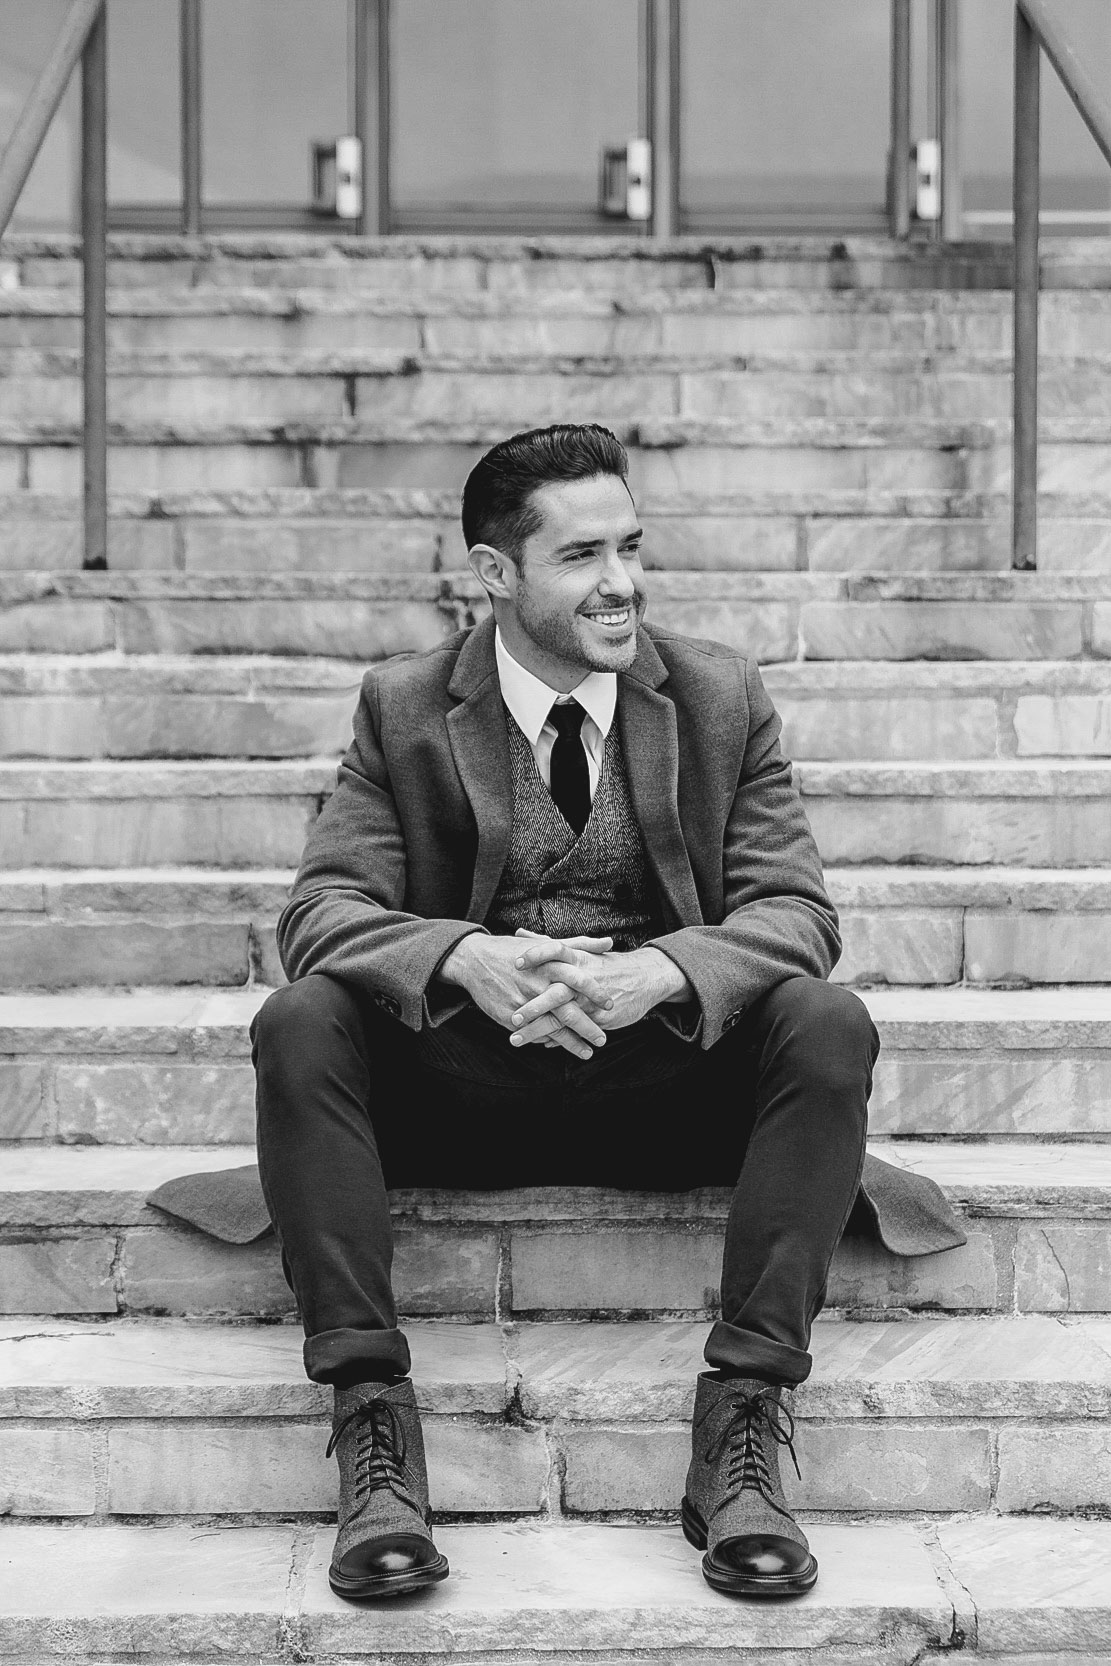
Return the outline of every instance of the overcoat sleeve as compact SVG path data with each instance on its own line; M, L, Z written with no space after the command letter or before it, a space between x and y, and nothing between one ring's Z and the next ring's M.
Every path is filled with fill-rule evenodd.
M747 661L745 675L748 721L747 741L725 829L722 854L724 911L721 921L687 926L652 939L684 972L701 1006L701 1023L688 1037L709 1049L755 1001L785 979L798 975L827 978L841 951L836 911L826 892L820 859L789 764L780 747L781 722L753 661Z
M434 1014L429 1011L426 991L441 962L460 939L482 927L460 919L428 919L403 910L406 887L406 847L382 746L376 671L367 672L354 718L352 743L338 768L337 786L310 832L290 897L277 926L278 949L284 970L291 981L317 971L357 986L381 1007L413 1030L451 1015L442 1002Z

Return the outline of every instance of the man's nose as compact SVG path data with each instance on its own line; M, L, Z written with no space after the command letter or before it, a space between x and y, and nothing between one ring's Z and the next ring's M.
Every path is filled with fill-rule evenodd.
M598 585L599 591L608 597L630 599L636 594L636 585L628 564L615 552L607 556L603 573Z

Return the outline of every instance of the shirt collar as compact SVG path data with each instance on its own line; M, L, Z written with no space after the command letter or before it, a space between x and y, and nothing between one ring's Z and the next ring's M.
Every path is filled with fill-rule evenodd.
M501 632L497 629L495 635L495 649L498 673L503 700L531 746L536 746L553 702L568 697L553 689L515 659L504 643ZM617 674L591 670L572 692L597 727L603 739L607 737L615 715L617 692Z

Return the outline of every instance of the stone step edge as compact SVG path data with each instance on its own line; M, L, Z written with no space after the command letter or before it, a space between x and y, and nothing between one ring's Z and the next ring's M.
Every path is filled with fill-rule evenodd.
M1003 447L1010 436L1010 420L935 418L881 420L826 418L741 421L671 416L633 420L613 418L610 425L627 447L643 450L701 447L734 450L989 450ZM391 418L378 420L355 417L341 420L242 421L192 420L109 422L109 440L113 446L359 446L490 446L506 436L504 421ZM83 444L83 430L74 422L0 419L0 446L73 448ZM1043 419L1039 432L1042 446L1108 446L1106 418ZM544 410L536 411L536 421L545 420Z
M200 694L216 697L329 699L356 691L367 668L366 658L239 651L220 655L182 651L128 653L114 648L86 653L22 650L0 651L0 694L29 698L66 697L77 691L111 694L144 691L186 696ZM762 677L772 693L799 698L835 691L854 698L928 696L944 699L990 695L999 700L1034 695L1111 694L1111 659L976 660L844 660L775 661L762 667Z
M0 1598L0 1646L24 1659L64 1651L73 1660L116 1654L156 1656L311 1662L365 1655L372 1638L375 1658L430 1661L451 1656L566 1665L586 1658L638 1661L650 1655L693 1664L714 1652L754 1664L782 1651L793 1660L873 1657L904 1666L926 1655L967 1659L1055 1655L1066 1637L1074 1660L1104 1658L1111 1648L1111 1529L1105 1522L988 1519L915 1524L816 1524L808 1531L821 1571L814 1593L792 1604L741 1603L710 1590L676 1527L549 1522L444 1526L436 1534L455 1575L416 1602L382 1605L369 1613L330 1594L325 1581L335 1528L303 1526L215 1528L200 1534L188 1527L7 1525L0 1529L0 1552L9 1575Z
M870 604L912 603L1023 606L1085 603L1111 599L1111 572L1020 573L1004 571L910 572L742 571L723 568L696 570L654 570L649 579L652 595L661 600L724 600ZM174 570L47 570L0 572L0 607L65 599L122 600L239 600L257 602L269 599L473 602L483 600L483 588L466 568L440 573L374 572L185 572Z
M114 493L109 496L109 514L115 518L198 519L296 515L313 519L333 517L458 518L458 494L429 488L295 487L256 487L236 490ZM934 488L898 492L881 488L846 490L816 487L811 490L693 494L677 490L674 494L642 493L637 496L641 512L656 517L795 514L816 517L849 518L865 513L902 518L915 517L957 519L1004 515L1011 499L1003 492ZM50 519L81 519L82 500L69 494L22 490L0 492L0 521L22 514ZM1111 517L1111 494L1080 488L1074 493L1044 491L1039 494L1039 513Z
M208 916L213 910L237 912L257 907L282 907L295 878L295 868L216 869L183 866L166 868L65 869L49 867L6 870L0 878L0 912L43 912L67 904L77 912L143 915L148 908L168 906ZM1015 912L1101 911L1111 903L1111 868L1041 869L1010 866L953 868L877 866L829 867L824 870L828 890L840 907L1004 907ZM174 899L179 892L192 892L187 905Z
M0 994L0 1054L88 1052L126 1057L136 1054L213 1058L245 1055L247 1024L270 992L265 988L200 990L174 986L159 988ZM890 1047L933 1046L963 1050L1111 1046L1111 986L1089 985L1010 990L916 987L870 989L859 992Z
M285 381L296 379L401 379L426 375L504 377L565 374L590 378L644 375L692 377L832 377L853 374L863 379L914 376L939 384L964 378L1011 377L1014 363L1009 352L954 347L908 350L880 348L812 348L700 350L640 349L600 351L530 348L515 352L392 347L337 349L292 347L286 353L234 347L222 352L185 348L174 350L116 350L108 360L109 387L114 379L212 378L223 382L245 377ZM81 376L83 360L80 348L0 346L0 376L7 380L64 381ZM1042 354L1042 373L1111 373L1111 352L1061 352Z
M803 1421L1048 1419L1073 1422L1111 1416L1111 1326L1106 1318L1061 1320L1037 1315L898 1317L884 1320L818 1318L813 1335L814 1373L791 1394L791 1409ZM317 1418L331 1412L331 1390L304 1376L300 1325L204 1323L155 1318L102 1320L0 1319L0 1420L262 1419ZM436 1416L473 1415L596 1423L664 1423L689 1419L707 1331L706 1321L452 1322L413 1318L405 1322L419 1407Z
M709 1648L746 1661L793 1644L792 1660L806 1658L829 1643L907 1663L950 1642L956 1613L947 1580L933 1566L926 1530L903 1526L818 1526L813 1537L823 1576L805 1605L740 1605L710 1590L700 1576L698 1554L684 1544L676 1527L522 1524L441 1527L437 1535L455 1575L422 1598L367 1610L331 1595L325 1577L336 1529L286 1526L214 1530L101 1526L78 1530L8 1525L0 1535L9 1576L0 1600L0 1648L26 1661L64 1648L68 1659L105 1654L313 1662L337 1655L408 1660L454 1657L549 1662L554 1666L584 1658L638 1661L663 1649L668 1660L702 1660Z
M253 1165L256 1153L250 1146L69 1146L30 1144L7 1146L0 1190L0 1224L18 1227L41 1226L67 1230L82 1226L153 1225L145 1198L161 1184L184 1174ZM1063 1210L1101 1221L1111 1215L1111 1145L1009 1138L1002 1140L874 1140L868 1149L896 1166L934 1178L955 1204L974 1215L1027 1216ZM661 1221L720 1222L727 1214L731 1188L707 1188L680 1194L615 1192L596 1188L559 1187L496 1193L439 1192L429 1189L396 1191L391 1198L396 1215L427 1221L539 1222L583 1229L611 1221Z

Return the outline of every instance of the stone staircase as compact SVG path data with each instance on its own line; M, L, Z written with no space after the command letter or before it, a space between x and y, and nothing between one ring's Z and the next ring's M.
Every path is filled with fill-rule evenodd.
M79 274L70 241L13 240L0 255L0 1516L0 1656L24 1662L422 1660L905 1662L947 1652L1054 1666L1111 1658L1111 269L1104 242L1054 242L1044 254L1042 570L1008 571L1008 297L1001 249L921 250L886 244L367 243L117 239L111 267L112 522L108 573L79 570ZM656 620L746 646L762 660L842 916L847 952L835 976L859 986L884 1036L870 1120L877 1150L940 1181L967 1222L966 1247L908 1263L853 1238L839 1250L810 1380L796 1395L803 1482L793 1487L823 1570L816 1592L787 1606L734 1603L709 1590L677 1528L695 1373L719 1271L726 1193L649 1196L614 1192L396 1193L398 1292L407 1315L450 1582L421 1599L360 1611L327 1591L334 1467L324 1460L329 1397L302 1376L299 1331L271 1240L234 1249L177 1226L143 1201L164 1178L252 1160L253 1088L245 1026L280 973L272 931L307 829L332 785L365 662L434 641L482 611L456 528L457 492L472 457L515 425L588 416L611 422L629 443Z

